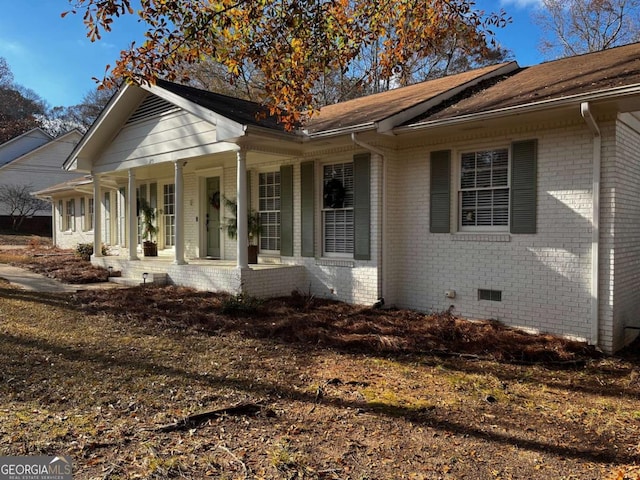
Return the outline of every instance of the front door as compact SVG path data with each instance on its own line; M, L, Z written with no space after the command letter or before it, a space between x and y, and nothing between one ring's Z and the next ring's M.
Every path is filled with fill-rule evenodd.
M206 183L207 203L205 219L206 237L206 256L212 258L220 258L221 254L220 247L220 239L221 231L220 227L221 217L221 204L220 177L208 177Z

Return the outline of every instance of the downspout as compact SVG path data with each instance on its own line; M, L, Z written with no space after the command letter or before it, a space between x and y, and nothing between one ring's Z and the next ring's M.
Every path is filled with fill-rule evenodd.
M581 103L581 114L593 136L593 169L592 173L593 177L592 184L592 259L591 294L591 343L597 346L599 341L599 314L598 310L599 304L599 226L600 214L599 210L600 196L601 156L601 132L590 110L590 106L588 102Z
M380 290L378 293L379 298L384 302L387 281L386 281L387 247L385 235L385 231L387 223L387 209L385 200L385 196L387 189L387 173L386 168L385 155L383 151L358 139L355 132L351 132L351 138L353 143L372 153L379 155L381 160L382 180L382 191L380 195L380 208L382 211L382 223L380 226L380 251L381 251L379 264L380 274Z

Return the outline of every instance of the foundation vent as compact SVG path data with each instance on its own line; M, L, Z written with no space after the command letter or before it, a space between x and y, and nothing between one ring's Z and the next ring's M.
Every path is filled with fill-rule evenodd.
M501 302L502 298L502 291L498 290L482 289L478 289L478 300L483 300Z

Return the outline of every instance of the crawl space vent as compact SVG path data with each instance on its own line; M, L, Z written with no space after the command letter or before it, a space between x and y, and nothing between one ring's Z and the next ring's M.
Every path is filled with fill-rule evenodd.
M501 302L502 296L502 291L497 290L483 289L478 289L478 300L483 300Z

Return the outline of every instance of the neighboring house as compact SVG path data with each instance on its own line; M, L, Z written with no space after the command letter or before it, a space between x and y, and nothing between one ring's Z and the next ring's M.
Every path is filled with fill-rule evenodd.
M62 166L65 160L83 136L78 130L73 130L56 138L51 137L38 127L23 134L0 145L0 185L15 186L30 186L32 192L39 190L75 177L77 174L63 170ZM51 210L47 209L35 213L34 218L26 220L21 230L30 233L41 233L50 234L52 226ZM0 228L10 228L11 223L8 209L0 203Z
M494 318L510 325L584 339L611 353L634 338L640 316L640 43L525 68L510 62L325 107L307 123L304 131L286 132L256 104L163 81L155 85L125 86L117 93L65 163L65 169L93 175L95 241L122 246L119 256L93 256L93 263L121 269L125 278L162 272L174 284L258 295L288 294L293 290L368 305L383 297L385 304L436 312L450 308L467 318ZM248 266L246 226L241 220L237 242L225 235L223 197L237 198L239 211L254 207L262 219L259 266ZM143 197L157 210L159 258L140 256L136 204Z

